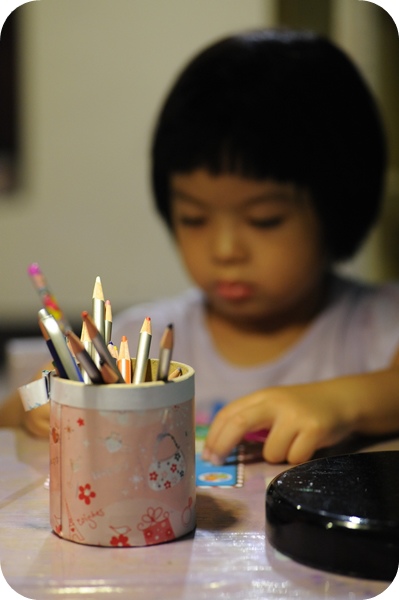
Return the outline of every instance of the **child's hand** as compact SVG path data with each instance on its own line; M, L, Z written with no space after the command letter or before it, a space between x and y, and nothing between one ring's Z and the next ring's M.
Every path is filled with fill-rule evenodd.
M50 411L50 403L48 403L29 411L23 413L23 425L27 431L35 436L40 437L49 437Z
M348 412L346 399L336 396L326 383L320 383L264 389L241 398L229 404L219 411L210 427L203 454L204 459L219 464L242 439L245 434L262 429L270 429L263 448L263 456L268 462L275 463L287 461L293 464L301 463L311 458L316 450L339 442L353 431L354 425Z

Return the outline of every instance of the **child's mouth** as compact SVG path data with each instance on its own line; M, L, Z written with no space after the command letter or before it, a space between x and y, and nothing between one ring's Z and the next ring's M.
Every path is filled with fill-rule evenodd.
M215 287L216 293L218 297L227 300L240 301L249 299L253 294L253 287L247 283L237 282L218 282Z

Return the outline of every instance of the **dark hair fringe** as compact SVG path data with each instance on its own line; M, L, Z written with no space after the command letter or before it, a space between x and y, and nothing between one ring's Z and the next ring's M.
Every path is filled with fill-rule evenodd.
M361 74L346 54L325 38L312 33L283 30L262 30L228 37L214 44L196 56L183 71L174 84L165 101L155 128L152 149L152 182L156 206L166 223L171 227L169 182L172 174L189 172L202 167L215 174L229 172L252 178L292 182L309 189L324 231L326 245L332 260L342 260L353 256L379 215L386 161L386 143L383 127L376 103Z

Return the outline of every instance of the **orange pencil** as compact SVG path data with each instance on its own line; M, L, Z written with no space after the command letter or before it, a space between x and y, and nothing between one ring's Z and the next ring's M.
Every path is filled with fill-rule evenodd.
M123 336L121 342L117 362L117 366L121 373L126 383L131 383L132 379L132 368L130 355L129 351L128 342L126 336Z
M176 378L182 375L182 369L179 367L178 367L169 375L168 380L171 380Z

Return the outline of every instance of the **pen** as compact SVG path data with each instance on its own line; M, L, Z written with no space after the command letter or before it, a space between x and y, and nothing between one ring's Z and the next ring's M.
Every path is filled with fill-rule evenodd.
M38 263L32 263L28 268L28 274L34 287L38 293L41 299L43 307L47 310L47 312L55 318L59 325L62 331L66 331L70 326L56 299L49 289L44 275Z
M104 381L100 371L87 351L82 341L75 334L71 329L66 334L69 340L72 349L77 359L89 377L92 383L103 383Z
M170 363L172 354L174 337L173 324L169 324L166 328L161 339L157 374L156 379L159 380L167 381L169 373Z
M38 324L39 322L39 327L44 338L47 346L53 359L53 364L56 370L58 375L63 378L68 378L65 370L63 366L55 349L54 345L47 332L47 331L39 317Z
M133 383L135 384L142 383L145 379L152 336L151 323L150 317L145 317L142 327L140 331L138 346L136 356L136 360L133 378Z
M120 372L115 365L115 361L110 354L103 338L100 334L94 322L93 318L89 315L87 311L82 311L82 317L86 324L88 333L90 338L102 361L108 364L117 376L120 383L124 383L123 377Z
M65 371L67 378L76 381L83 381L83 378L75 361L68 348L64 334L55 318L48 313L46 309L41 309L38 314L41 323L45 329L49 337L53 344L56 353Z
M128 342L126 336L123 336L121 342L117 361L117 365L126 383L131 383L132 377L132 368L130 355L129 351Z

